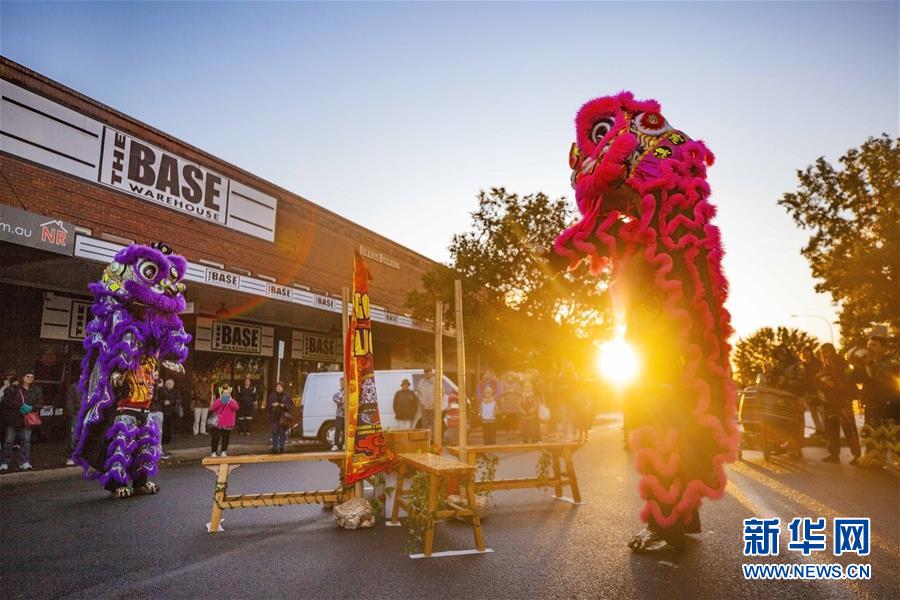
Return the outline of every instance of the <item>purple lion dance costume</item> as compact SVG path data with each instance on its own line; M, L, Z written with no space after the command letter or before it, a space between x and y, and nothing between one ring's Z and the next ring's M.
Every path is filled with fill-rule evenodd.
M699 508L703 499L721 498L727 482L724 464L735 460L740 436L735 423L736 395L729 364L730 315L724 307L728 285L721 268L722 250L719 231L711 222L717 210L710 202L706 171L714 157L704 144L672 126L663 116L658 101L638 101L627 91L617 95L590 100L576 116L576 140L570 152L570 168L581 220L560 234L554 243L550 261L576 267L585 261L596 274L611 264L613 281L610 288L616 311L625 315L625 336L643 358L641 382L626 401L626 421L633 421L634 431L630 439L640 477L639 490L645 503L640 516L648 527L629 543L634 551L654 551L680 545L684 534L700 532Z
M84 344L86 350L79 386L82 402L75 429L76 447L72 457L85 471L85 478L97 479L116 497L157 493L160 487L148 479L157 473L161 452L159 424L149 418L149 407L159 366L183 373L181 364L187 357L190 337L184 330L178 313L185 309L183 278L186 270L186 261L165 244L155 243L150 246L132 245L120 251L104 271L101 280L88 285L94 296L93 319L87 326Z

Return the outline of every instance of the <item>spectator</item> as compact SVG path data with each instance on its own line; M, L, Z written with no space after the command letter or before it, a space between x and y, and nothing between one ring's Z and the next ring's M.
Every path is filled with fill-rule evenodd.
M211 457L217 457L221 443L221 456L226 458L229 442L230 432L234 427L238 410L238 402L231 397L232 387L226 383L222 388L221 396L215 399L210 408L211 434Z
M484 442L487 446L496 444L496 421L499 415L499 411L494 396L494 388L489 386L484 389L484 396L480 404L480 413Z
M584 390L578 390L573 398L575 406L575 425L577 441L582 442L587 442L590 429L593 424L594 414L594 408L591 396Z
M479 403L483 402L485 395L485 391L488 387L492 388L493 396L496 400L500 393L500 382L496 377L491 369L486 369L482 374L480 380L477 385L475 394L476 398Z
M24 471L32 469L30 461L30 450L32 430L25 425L25 415L33 412L38 414L43 405L43 399L40 386L34 385L34 373L27 372L22 376L21 385L9 385L2 399L2 407L3 421L5 425L5 434L0 463L0 471L7 471L12 457L14 444L18 441L20 457L19 470Z
M206 374L202 374L194 383L192 387L193 423L193 435L203 434L207 435L206 426L212 390L211 385Z
M815 427L815 431L813 435L825 439L827 435L827 425L825 419L825 405L818 392L821 386L819 377L822 366L811 347L803 347L800 353L800 359L787 368L784 375L785 381L784 387L788 391L803 399L805 405L809 411Z
M852 408L852 400L858 393L845 360L837 354L833 345L825 342L821 347L819 352L822 364L818 380L825 399L825 420L828 455L822 462L840 463L840 434L841 428L855 458L849 463L857 467L861 453L861 449Z
M401 382L401 389L396 392L393 401L393 407L396 419L402 429L413 429L415 426L415 421L419 406L419 401L416 394L410 388L410 381L404 378Z
M879 336L872 336L869 340L867 346L867 352L864 368L860 374L860 379L863 385L863 397L865 404L865 423L877 429L888 420L900 420L900 392L897 385L897 379L900 375L900 367L895 359L888 356L885 339Z
M12 385L18 385L18 378L16 372L13 370L8 370L5 375L2 386L0 386L0 400L2 398L8 388Z
M459 398L457 392L450 392L448 395L448 406L445 417L445 427L443 431L443 436L442 440L452 445L458 444L459 436L460 415L459 404Z
M172 437L178 417L179 412L183 413L181 397L179 392L175 387L174 379L168 377L164 383L164 387L160 390L163 395L162 402L163 414L164 418L162 436L162 443L167 444L171 443ZM162 458L169 458L165 454Z
M345 399L346 381L344 377L341 377L339 383L339 390L333 395L332 400L335 405L335 425L334 442L332 447L332 451L342 450L344 448L345 430L345 425L346 421L345 414Z
M502 378L502 390L496 397L502 418L500 421L501 429L508 430L513 429L518 425L517 420L521 413L520 407L521 399L521 386L517 374L511 371L507 371Z
M435 381L433 369L427 368L424 371L424 377L420 381L416 389L416 394L421 407L421 418L427 428L432 430L432 439L437 439L433 436L438 435L433 431L434 423L435 399Z
M564 359L561 369L557 375L555 389L556 399L555 403L558 413L554 420L561 425L562 433L565 439L573 439L575 435L577 415L576 407L574 401L579 384L579 375L573 364L568 360ZM625 422L630 423L630 414L624 414ZM630 408L626 403L626 411Z
M289 422L284 418L285 414L290 415L294 407L292 398L285 392L283 382L276 382L275 390L270 395L268 399L268 407L269 417L272 428L272 452L276 454L284 453L284 449Z
M243 385L237 390L237 399L239 408L238 425L239 435L244 435L249 436L251 431L253 416L258 400L258 389L252 382L249 376L244 379Z
M162 447L162 436L164 428L164 420L163 403L165 399L165 384L158 371L154 371L152 375L154 384L153 389L149 412L149 420L155 422L160 436L159 441L156 447L161 457L165 454Z
M81 393L79 389L77 380L73 380L68 387L65 396L65 411L67 422L67 453L66 466L73 466L75 463L72 457L76 442L75 437L75 427L80 410L81 400Z
M522 385L522 393L519 408L520 413L519 420L520 431L523 443L536 443L541 441L539 411L539 402L537 397L534 393L533 386L530 381L525 381Z

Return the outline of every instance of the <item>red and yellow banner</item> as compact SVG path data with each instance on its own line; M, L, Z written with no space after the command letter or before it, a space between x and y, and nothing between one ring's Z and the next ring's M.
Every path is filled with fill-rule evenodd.
M344 467L345 484L351 484L364 479L384 469L393 462L393 456L386 447L380 421L375 381L368 284L370 276L366 263L357 251L354 256L353 281L350 319L345 346L345 376L347 384L348 404Z

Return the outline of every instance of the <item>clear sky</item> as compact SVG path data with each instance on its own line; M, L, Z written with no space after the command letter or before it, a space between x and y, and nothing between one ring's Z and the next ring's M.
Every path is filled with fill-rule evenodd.
M739 336L766 325L796 325L827 341L829 328L822 319L789 317L793 312L835 318L830 296L815 294L809 268L799 252L810 234L797 230L776 199L796 187L796 171L823 155L831 161L871 136L900 130L899 2L487 3L0 3L0 8L0 51L5 56L288 189L437 260L447 261L449 236L466 229L478 190L500 185L522 194L538 191L571 198L567 160L575 111L587 99L629 88L639 97L656 97L673 125L707 142L719 160L709 173L727 251L725 270L731 281L730 307Z

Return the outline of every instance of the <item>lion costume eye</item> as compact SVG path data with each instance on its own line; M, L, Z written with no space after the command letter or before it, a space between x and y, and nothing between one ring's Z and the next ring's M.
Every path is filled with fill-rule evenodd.
M594 124L590 134L590 138L593 143L596 144L606 136L611 130L615 120L611 117L604 117Z
M148 261L142 261L138 267L138 271L145 279L150 281L154 280L159 270L156 264Z
M178 280L179 278L179 274L175 266L171 267L169 272L170 274L170 278L173 282Z

